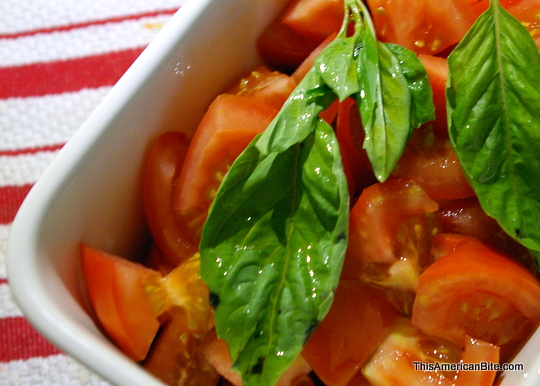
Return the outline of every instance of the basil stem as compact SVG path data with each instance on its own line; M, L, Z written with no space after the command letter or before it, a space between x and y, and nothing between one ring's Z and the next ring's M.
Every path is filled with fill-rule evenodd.
M480 16L474 25L448 58L449 76L447 87L447 105L450 137L461 163L485 211L497 220L504 230L531 250L540 251L540 130L540 54L532 38L526 29L496 1L492 0L489 9Z

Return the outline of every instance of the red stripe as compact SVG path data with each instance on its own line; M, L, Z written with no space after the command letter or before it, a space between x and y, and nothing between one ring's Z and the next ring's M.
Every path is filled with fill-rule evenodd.
M31 184L20 186L8 186L0 187L0 224L7 224L11 223L14 219L17 212L24 199L30 190L33 185Z
M92 21L77 23L66 25L20 32L5 34L0 34L0 39L11 39L34 35L44 33L60 32L97 25L101 25L109 23L115 23L130 20L135 20L147 17L153 17L163 15L174 14L179 8L174 9L170 9L152 12L149 12L131 15L116 17Z
M9 283L8 282L6 278L0 278L0 285L5 284Z
M0 351L0 362L7 362L17 360L26 360L33 357L45 357L53 355L61 354L61 351L50 343L33 328L25 318L21 317L9 317L0 319Z
M30 154L35 154L41 152L45 152L50 151L50 152L59 150L66 144L62 143L63 144L49 145L43 146L41 147L27 148L11 150L0 150L0 156L16 156Z
M145 48L132 49L75 59L45 63L38 63L26 65L0 68L0 79L5 80L0 83L0 98L39 96L43 95L77 91L86 88L94 88L114 85Z

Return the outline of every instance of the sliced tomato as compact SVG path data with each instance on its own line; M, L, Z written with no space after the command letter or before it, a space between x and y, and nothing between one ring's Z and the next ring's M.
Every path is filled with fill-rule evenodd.
M268 105L246 97L228 94L222 94L215 99L204 116L191 142L179 180L174 192L173 207L198 237L203 224L207 216L208 209L215 196L220 183L232 163L256 135L263 132L277 113L277 109Z
M446 84L448 76L448 66L446 58L431 55L421 54L417 56L424 66L426 70L432 89L435 108L435 113L436 119L431 123L434 129L435 135L436 135L442 138L449 138L447 121L446 102Z
M433 200L449 199L457 199L475 196L475 192L468 182L454 150L448 139L434 135L433 129L429 125L415 130L405 150L390 177L413 179L421 186Z
M453 364L457 366L462 356L462 351L460 347L442 338L425 335L419 330L410 324L409 320L405 318L400 318L396 322L391 331L362 370L363 375L374 385L408 386L413 385L430 385L449 386L453 385L457 374L457 370L443 371L435 366L442 364Z
M174 270L177 266L168 259L165 256L159 249L155 243L152 244L144 262L145 266L156 271L160 272L162 276L165 276Z
M319 325L303 349L303 355L312 367L317 376L326 384L336 386L348 384L368 359L385 337L398 316L398 310L387 300L384 290L357 280L342 280L337 288L334 300L328 314Z
M154 241L164 256L173 265L175 266L198 251L197 240L185 222L172 210L172 194L179 177L189 145L189 140L183 133L170 131L163 134L155 141L150 150L146 163L143 188L145 214Z
M213 329L202 344L200 350L205 359L215 368L218 373L228 381L231 385L238 386L243 385L240 373L232 369L232 363L227 344L224 340L218 338ZM311 371L311 367L302 355L299 355L277 382L275 386L312 385L311 381L305 378Z
M475 21L476 15L472 10L468 0L419 0L415 1L405 0L367 0L372 16L378 37L381 41L399 44L419 54L426 54L433 55L439 53L460 41Z
M313 67L315 60L328 44L334 39L337 33L331 34L316 47L309 55L291 75L295 80L298 84L302 80L309 70Z
M160 325L150 299L145 288L145 283L149 280L156 280L160 277L158 273L142 265L117 256L102 252L86 245L81 243L81 255L82 271L91 304L100 324L111 339L124 353L136 361L144 360Z
M344 12L344 7L343 0L293 0L285 12L282 22L292 28L300 34L308 38L317 42L321 42L330 35L339 31L343 22Z
M265 29L257 41L257 46L264 62L271 68L285 73L290 74L309 56L312 51L316 49L318 43L301 35L289 26L285 24L278 18Z
M143 364L144 368L170 386L180 384L187 386L216 385L220 376L199 352L198 348L201 340L192 333L189 317L183 308L174 306L165 313L163 328L153 345Z
M537 271L536 261L531 255L527 248L522 245L507 234L499 225L495 219L487 215L475 196L467 199L457 200L452 200L447 202L441 203L437 216L442 232L472 236L505 253L523 264L533 272Z
M352 197L356 197L361 193L363 189L377 182L366 151L363 148L363 144L365 135L356 101L352 98L348 98L339 104L336 126L336 133L340 147L341 154L345 172L348 180L350 193Z
M421 274L412 313L412 324L427 334L445 338L461 346L465 345L467 336L500 346L502 360L508 359L511 354L540 323L540 284L533 274L520 264L477 240L463 243L450 252L438 259Z
M430 263L429 249L434 226L428 214L438 209L437 203L430 199L420 185L412 180L392 179L382 183L378 183L364 189L350 213L349 242L341 278L358 278L379 284L388 288L393 288L413 296L417 285L419 273ZM399 307L408 314L411 297L407 295L404 299L405 303Z
M499 364L500 350L498 346L469 337L467 336L462 358L462 363L467 365L474 364ZM498 371L479 368L479 370L475 370L459 371L456 381L455 386L492 386Z
M261 66L254 70L247 76L243 78L236 84L226 91L228 93L247 97L269 105L279 110L285 101L293 91L297 84L294 78L278 71L271 71L265 66Z

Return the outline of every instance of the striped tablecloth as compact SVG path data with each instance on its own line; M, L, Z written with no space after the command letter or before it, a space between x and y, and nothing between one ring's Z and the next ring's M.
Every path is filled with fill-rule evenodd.
M108 385L105 381L47 342L28 322L12 298L5 266L5 254L12 221L24 197L61 148L106 95L114 84L185 0L0 0L0 385L48 385Z

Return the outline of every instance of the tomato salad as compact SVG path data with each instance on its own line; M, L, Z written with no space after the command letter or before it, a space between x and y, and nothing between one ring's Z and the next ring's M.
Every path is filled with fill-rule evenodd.
M469 46L477 43L484 24L493 20L513 32L513 17L503 12L501 5L524 25L519 39L537 56L540 43L539 0L458 0L366 0L366 4L351 0L294 0L257 40L264 63L215 98L191 140L179 132L167 132L150 144L144 179L144 209L153 240L143 264L81 245L82 270L96 318L107 335L128 356L167 384L200 385L274 384L283 385L493 385L500 371L460 371L457 364L509 362L540 322L540 285L534 237L526 233L526 226L509 231L508 221L488 200L463 142L469 126L488 121L480 119L460 126L463 100L458 69ZM385 77L383 65L398 57L407 91L407 121L401 127L391 121L403 113L389 106L383 112L385 129L404 130L401 148L387 138L383 148L395 158L380 160L381 145L373 144L378 128L365 118L376 116L379 108L368 105L370 83L361 74L373 61L364 52L370 48L379 47L379 65L372 68ZM305 111L314 116L313 130L286 146L303 128L287 132L285 113ZM244 211L247 200L250 206L263 206L261 211L248 212L242 224L255 220L267 224L248 227L239 239L263 239L263 244L239 244L232 215ZM270 245L275 260L252 273L252 261L263 260L275 230L280 246ZM294 298L304 278L311 278L307 300ZM284 220L277 206L294 203L294 214ZM457 365L443 370L417 368L419 363ZM237 185L248 191L253 184L258 196L238 197ZM229 267L223 250L250 260L237 259ZM232 285L245 304L230 298L227 285ZM303 239L320 237L320 241L296 245L299 231ZM360 87L342 80L359 72ZM390 104L402 104L401 93L391 93ZM345 54L352 37L356 56ZM264 327L251 328L248 314L258 314L253 323ZM352 58L365 66L348 70ZM236 274L242 281L219 283ZM322 258L333 261L318 265L309 260ZM251 276L264 283L265 277L271 285L252 284ZM300 158L308 167L294 169ZM287 323L299 330L291 336ZM378 104L389 94L383 88ZM230 222L220 222L225 212ZM276 175L271 184L264 179ZM300 222L297 211L307 219ZM230 237L236 245L226 245ZM261 305L259 298L271 300Z

